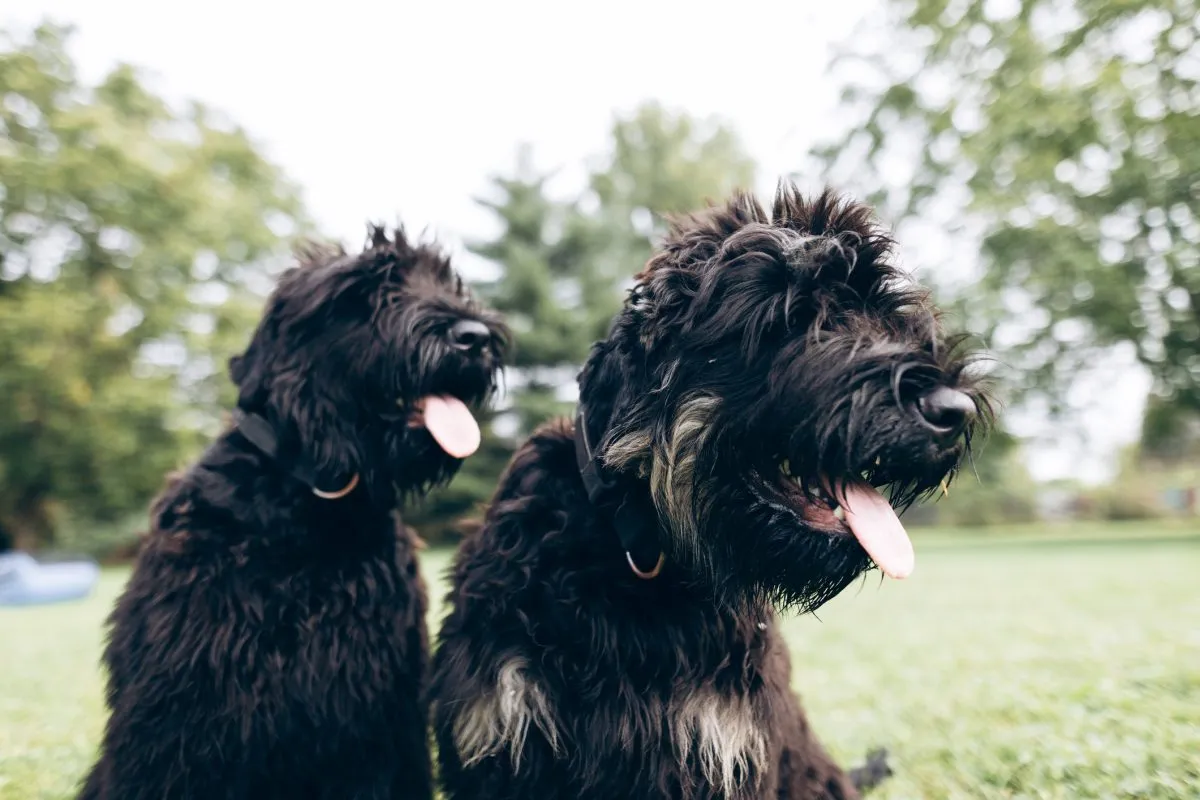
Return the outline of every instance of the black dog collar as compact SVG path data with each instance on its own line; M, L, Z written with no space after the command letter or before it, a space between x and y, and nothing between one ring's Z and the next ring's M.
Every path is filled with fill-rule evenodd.
M612 523L631 569L637 577L647 580L655 578L661 571L666 557L658 540L656 522L647 523L647 519L654 520L656 516L652 509L639 508L639 504L629 498L629 492L613 511L619 483L606 478L589 442L584 413L580 408L575 419L575 448L577 465L590 502L598 508L610 510ZM647 571L639 567L638 563L653 563L653 567Z
M605 479L594 456L588 438L584 412L580 410L576 414L575 427L575 448L577 464L590 501L594 504L600 505L603 498L616 484Z
M278 436L274 428L263 416L237 408L233 412L234 424L240 433L265 456L279 463ZM299 460L289 465L289 471L292 476L309 486L314 494L323 499L340 499L350 494L359 485L360 477L357 472L347 476L335 476L336 479L326 482L311 468ZM331 490L321 489L326 485L341 487Z

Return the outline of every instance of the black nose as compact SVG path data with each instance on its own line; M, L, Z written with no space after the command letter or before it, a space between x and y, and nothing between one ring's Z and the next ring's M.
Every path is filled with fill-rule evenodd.
M491 331L484 323L474 320L461 320L452 326L449 332L449 339L451 344L455 349L466 352L479 352L491 338Z
M976 405L970 396L963 392L946 387L940 387L919 399L917 406L923 421L939 435L948 438L958 436L974 418L977 412Z

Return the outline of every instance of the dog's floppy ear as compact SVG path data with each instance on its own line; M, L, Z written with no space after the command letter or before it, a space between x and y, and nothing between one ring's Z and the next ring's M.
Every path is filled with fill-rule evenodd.
M234 384L240 385L246 376L245 357L241 355L235 355L230 358L228 362L228 374Z
M602 341L597 343L579 376L580 407L588 424L588 438L599 457L608 465L619 469L634 468L648 454L650 422L647 418L647 396L635 389L645 383L633 373L639 369L613 341ZM636 336L627 313L616 324L615 329L625 329L624 336Z
M262 351L261 338L266 335L265 322L260 324L247 348L243 353L232 356L228 361L228 375L238 390L238 406L248 410L258 409L266 403L267 377L261 355Z
M287 340L281 337L273 326L265 322L244 354L229 359L230 375L239 385L238 405L245 410L263 414L275 427L280 439L280 457L285 460L299 458L325 486L326 479L336 482L356 472L363 460L353 433L355 423L340 411L348 405L345 386L331 382L319 365L296 356L304 350L297 349L283 357L272 358L272 354L283 352Z

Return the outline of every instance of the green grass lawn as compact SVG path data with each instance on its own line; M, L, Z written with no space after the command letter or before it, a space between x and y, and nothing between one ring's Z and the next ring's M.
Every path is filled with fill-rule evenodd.
M954 535L937 531L917 534L918 567L909 581L880 583L876 576L852 588L813 616L787 621L796 667L796 682L819 734L843 763L857 762L872 745L890 748L896 774L873 798L1200 798L1200 529L1133 526L1035 530L1030 529ZM81 603L30 609L0 609L0 799L66 798L88 764L103 723L102 677L97 664L102 638L101 624L127 573L112 569L93 598ZM440 580L449 554L435 551L424 558L427 577Z

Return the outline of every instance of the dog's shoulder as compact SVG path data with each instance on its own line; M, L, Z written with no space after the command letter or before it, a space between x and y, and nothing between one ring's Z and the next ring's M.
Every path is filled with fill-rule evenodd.
M517 451L513 459L513 465L523 462L535 463L551 469L561 466L561 461L568 460L573 471L574 467L574 425L568 418L555 418L538 426L530 436Z
M521 498L537 498L556 497L565 499L583 490L575 460L573 423L566 419L554 419L539 426L514 453L500 479L489 519L512 509L506 502Z
M456 590L471 596L477 589L515 581L525 583L539 561L544 538L565 529L567 519L587 504L587 496L575 462L573 428L569 420L559 419L544 423L517 448L499 479L495 493L483 519L464 526L462 543L456 555L452 582ZM499 560L495 554L503 552L505 557Z
M277 531L290 525L290 506L282 496L280 482L264 471L257 455L232 445L228 431L220 435L191 465L167 475L162 489L149 506L149 528L142 538L140 553L146 557L195 557L207 552L226 552L231 547L266 538L268 531Z

